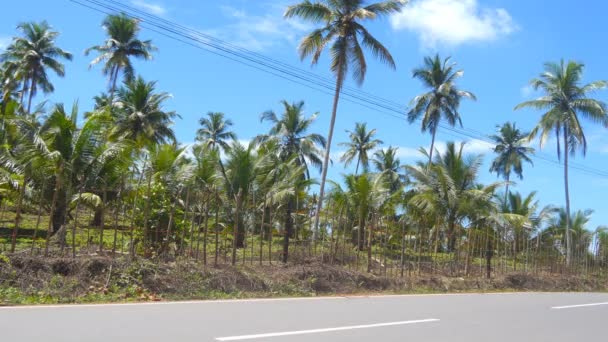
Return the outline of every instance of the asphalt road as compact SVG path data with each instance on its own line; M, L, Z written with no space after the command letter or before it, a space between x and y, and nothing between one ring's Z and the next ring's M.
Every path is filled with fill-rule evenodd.
M523 342L534 341L608 341L608 294L516 294L431 295L413 296L356 297L238 301L223 301L86 306L11 307L0 308L0 341L83 342L87 341L124 342L152 341L175 342L232 341L315 342L363 341L368 342L439 341L462 342L493 341Z

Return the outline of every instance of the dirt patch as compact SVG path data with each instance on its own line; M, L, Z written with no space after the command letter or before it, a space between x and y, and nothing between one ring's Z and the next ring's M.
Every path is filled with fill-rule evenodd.
M230 298L286 296L310 296L340 294L409 293L481 292L490 291L606 291L608 287L607 279L540 275L516 273L493 279L422 276L400 278L380 276L354 271L338 265L330 265L311 260L299 265L246 266L214 268L190 261L160 263L148 260L113 259L101 257L77 258L50 258L13 256L9 261L0 264L0 304L43 303L63 303L138 300Z

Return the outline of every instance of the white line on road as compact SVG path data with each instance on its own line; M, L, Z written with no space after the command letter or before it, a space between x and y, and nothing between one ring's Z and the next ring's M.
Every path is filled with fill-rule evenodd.
M342 327L318 329L296 331L271 333L237 336L216 338L216 341L236 341L257 339L266 338L298 335L313 334L331 332L350 330L374 328L393 326L436 322L440 319L426 319L422 320L416 320L396 322L383 323L364 325L348 326Z
M579 308L586 307L590 307L599 306L608 305L608 302L604 302L603 303L599 303L581 304L577 305L559 306L553 307L551 308L557 310L564 309Z

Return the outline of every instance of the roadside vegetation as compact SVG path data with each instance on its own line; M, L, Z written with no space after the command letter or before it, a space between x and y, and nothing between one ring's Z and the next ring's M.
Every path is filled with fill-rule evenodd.
M170 126L182 117L167 107L168 93L134 69L134 59L151 60L158 47L143 37L138 21L124 14L109 15L102 23L108 38L87 50L93 68L108 77L108 91L96 96L94 108L81 108L76 104L46 103L41 95L54 92L50 74L68 78L72 54L56 44L59 34L46 22L19 23L14 40L0 56L0 304L79 302L294 295L380 291L394 292L537 289L542 290L604 290L608 273L608 228L588 226L592 211L571 211L568 158L587 151L584 124L608 125L606 105L593 96L608 85L604 80L583 84L584 65L572 61L548 62L531 84L542 96L514 107L539 109L539 124L526 130L510 122L499 124L491 137L495 144L490 171L500 178L489 185L479 181L484 156L466 153L465 143L452 142L438 150L435 138L440 125L462 126L467 118L460 111L460 102L476 100L474 92L460 89L458 83L463 74L451 58L429 55L411 74L427 88L425 93L412 97L407 118L430 136L429 148L420 148L420 162L404 165L398 158L398 148L383 145L381 134L366 123L356 123L343 145L346 151L332 166L353 165L354 173L326 181L341 87L350 75L361 85L365 78L367 53L393 68L396 64L389 51L364 28L369 21L401 10L404 1L388 1L367 5L360 1L335 1L319 3L304 2L287 8L286 16L310 21L320 27L303 38L300 55L317 63L321 54L329 53L337 87L328 137L318 133L315 118L328 113L311 113L301 99L284 100L280 106L258 115L267 129L247 144L237 141L238 120L218 111L201 114L195 145L182 145ZM524 182L526 168L533 167L534 150L531 142L538 139L542 147L551 137L563 166L566 203L541 207L536 193L520 194L514 181Z

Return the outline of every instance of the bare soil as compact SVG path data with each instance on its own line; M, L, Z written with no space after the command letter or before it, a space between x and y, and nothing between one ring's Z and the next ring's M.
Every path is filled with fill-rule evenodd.
M394 293L496 292L501 291L608 291L608 280L589 277L584 277L515 273L490 279L472 278L455 278L433 275L424 275L400 278L380 276L349 270L341 266L323 264L314 260L295 265L241 266L234 267L222 266L217 268L190 261L156 262L145 260L112 259L104 257L52 258L13 256L0 261L0 305L30 304L143 301L262 297L338 295Z

